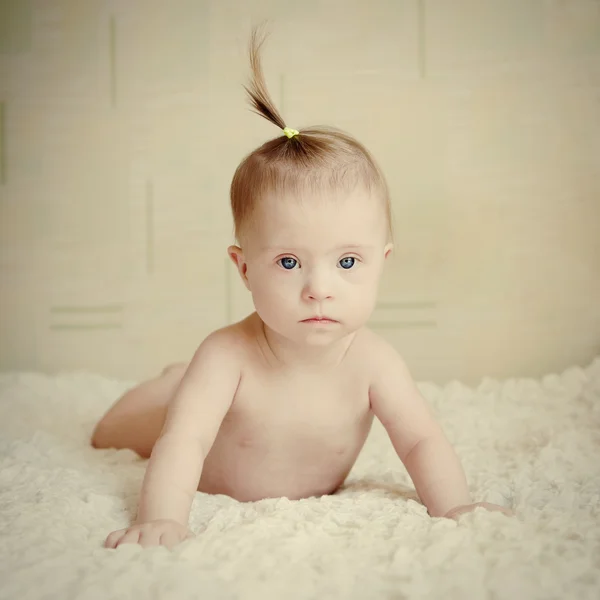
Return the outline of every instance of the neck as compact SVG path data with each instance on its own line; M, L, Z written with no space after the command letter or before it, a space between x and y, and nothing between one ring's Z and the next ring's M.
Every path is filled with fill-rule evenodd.
M354 340L356 333L355 331L332 343L324 346L306 345L296 343L278 334L270 328L259 318L259 332L261 345L264 349L266 355L276 364L283 366L288 366L312 368L329 368L338 366L344 359Z

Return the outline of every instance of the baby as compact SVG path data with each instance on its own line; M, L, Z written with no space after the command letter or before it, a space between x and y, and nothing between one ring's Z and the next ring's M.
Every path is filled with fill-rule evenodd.
M253 32L250 54L253 77L247 90L256 111L284 132L251 153L237 168L231 186L231 201L237 244L227 250L252 298L256 311L242 321L211 333L199 346L189 365L173 365L157 377L127 392L97 424L91 441L95 448L129 448L150 459L145 473L136 524L110 534L104 545L112 549L125 542L172 547L192 535L187 525L195 491L227 495L242 502L285 496L292 499L331 494L344 482L365 442L375 416L381 421L431 517L455 517L478 506L505 512L501 507L483 503L472 504L461 463L412 379L402 359L391 346L365 326L373 310L384 263L392 250L390 204L385 179L367 150L353 138L336 130L313 128L298 131L288 128L268 95L260 63L261 38Z

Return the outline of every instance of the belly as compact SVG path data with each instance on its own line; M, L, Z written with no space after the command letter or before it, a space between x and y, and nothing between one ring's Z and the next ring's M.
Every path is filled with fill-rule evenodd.
M340 424L335 429L319 434L319 428L313 428L308 432L282 430L269 432L264 430L260 433L238 426L234 423L224 423L211 450L206 458L198 490L205 493L226 495L243 502L284 496L292 500L333 493L344 481L363 447L372 424L373 416L368 413L352 424Z

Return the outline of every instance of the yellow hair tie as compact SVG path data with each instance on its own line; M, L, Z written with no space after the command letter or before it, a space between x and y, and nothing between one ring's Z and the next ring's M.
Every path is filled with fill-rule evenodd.
M290 139L296 135L300 134L298 133L300 132L296 130L288 127L286 127L283 129L283 133Z

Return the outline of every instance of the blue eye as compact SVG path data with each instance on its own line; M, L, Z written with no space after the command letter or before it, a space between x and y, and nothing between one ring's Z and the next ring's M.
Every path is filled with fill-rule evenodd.
M345 257L340 260L338 264L342 268L347 270L352 268L355 264L356 260L354 257Z
M281 259L278 262L283 268L287 270L291 270L295 268L298 263L299 262L295 259L291 257L285 257Z

